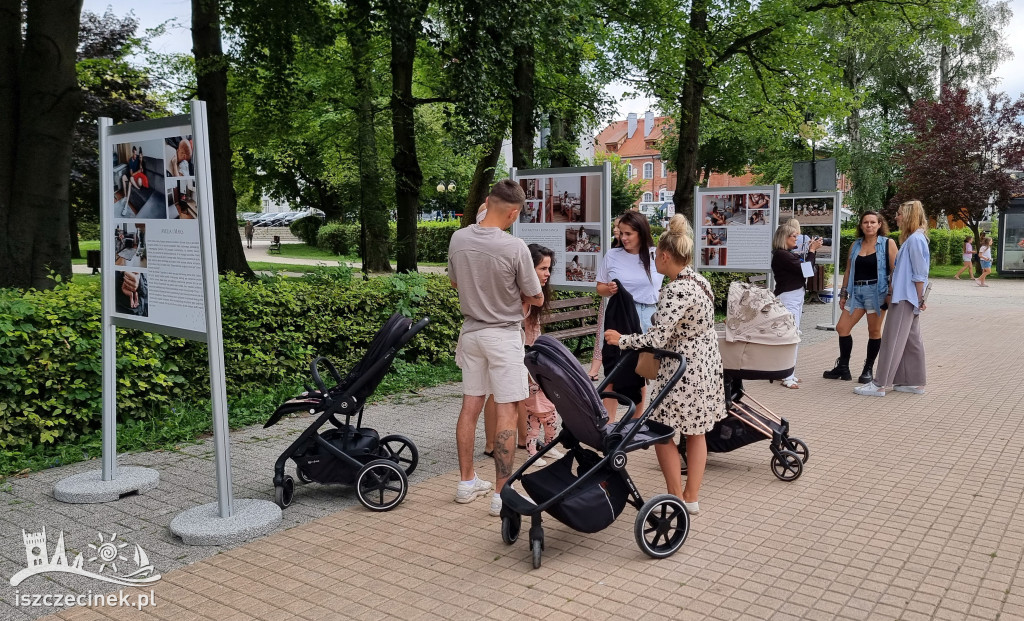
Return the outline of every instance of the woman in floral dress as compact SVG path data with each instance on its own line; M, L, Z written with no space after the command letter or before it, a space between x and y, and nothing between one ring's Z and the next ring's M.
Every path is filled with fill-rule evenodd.
M682 378L651 414L651 418L670 426L686 439L688 471L685 489L682 484L680 455L674 443L655 444L656 453L669 493L681 498L688 512L695 515L699 512L698 497L707 459L707 451L704 434L726 415L723 384L723 367L715 331L713 295L709 283L692 269L693 245L692 231L686 217L678 213L670 221L658 244L655 262L657 270L671 282L661 291L651 330L641 335L621 335L612 329L605 332L606 341L623 349L652 347L674 351L685 356L686 367ZM652 394L659 392L678 366L672 359L664 359L652 387Z

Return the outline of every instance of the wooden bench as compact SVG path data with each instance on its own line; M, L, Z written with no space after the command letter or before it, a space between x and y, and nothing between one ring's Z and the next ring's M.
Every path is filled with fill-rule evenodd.
M274 253L281 254L281 239L279 235L275 235L268 249L268 253Z
M574 354L579 356L585 337L596 335L598 310L598 304L592 297L578 297L555 300L549 303L548 312L541 317L542 333L562 341L574 338L576 339ZM544 326L568 321L579 323L576 326L557 330L546 330Z

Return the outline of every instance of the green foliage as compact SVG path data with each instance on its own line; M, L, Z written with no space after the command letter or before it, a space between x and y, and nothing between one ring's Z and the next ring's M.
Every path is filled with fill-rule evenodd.
M446 262L451 235L460 228L458 220L439 222L420 222L417 227L417 260L424 262ZM344 224L337 222L331 222L324 225L318 232L317 245L320 249L340 255L359 255L359 245L360 228L358 224ZM396 223L390 223L389 256L394 257L396 230Z
M381 325L397 309L415 318L430 316L432 322L399 356L408 363L435 364L451 359L462 320L455 291L445 276L413 274L394 278L352 279L349 272L322 270L302 279L266 278L253 282L229 275L221 283L226 379L232 402L248 394L265 393L267 386L293 386L307 380L308 362L314 355L328 355L347 368L357 360ZM51 292L0 290L0 449L80 440L98 427L101 413L100 283L61 285ZM118 419L159 426L175 403L200 403L209 397L207 350L203 344L136 330L118 330Z
M932 266L951 265L962 265L961 252L965 239L972 233L966 228L959 229L932 229L928 231L930 257ZM839 246L841 271L845 271L850 250L857 236L856 229L842 229L839 236L840 248ZM892 231L888 236L899 244L899 231ZM975 247L979 246L976 241Z
M77 227L80 240L100 240L99 228L99 223L83 222L78 222Z
M611 161L611 215L615 217L630 209L641 197L643 193L643 185L641 181L632 181L629 176L629 166L616 154L601 151L595 155L595 165L599 165L606 161Z
M299 219L291 223L289 227L290 232L310 246L317 246L318 242L318 236L317 234L323 223L319 217L313 216L309 216Z

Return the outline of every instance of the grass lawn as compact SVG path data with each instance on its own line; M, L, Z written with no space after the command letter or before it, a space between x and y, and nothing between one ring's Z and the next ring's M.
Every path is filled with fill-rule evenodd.
M320 249L320 248L302 243L292 243L290 244L282 244L280 256L290 258L313 259L321 259L326 261L353 260L349 257L343 257Z
M336 261L329 266L305 265L300 264L298 265L273 262L254 262L250 261L248 266L254 271L260 272L269 271L303 273L303 274L333 267L337 267Z
M82 258L72 258L72 265L85 265L86 263L85 253L89 250L100 250L100 242L97 240L91 240L87 241L80 241L79 244L80 250L83 256Z

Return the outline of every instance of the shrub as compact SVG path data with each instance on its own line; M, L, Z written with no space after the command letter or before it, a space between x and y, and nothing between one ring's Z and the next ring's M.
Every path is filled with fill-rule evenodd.
M444 222L420 222L417 227L417 260L427 262L446 262L448 248L452 234L459 229L459 221L448 221ZM337 222L331 222L322 226L318 232L316 245L322 250L340 255L355 255L359 253L361 231L359 224L344 224ZM395 258L397 231L395 223L389 223L389 257Z
M308 364L313 355L326 355L348 368L361 356L376 331L397 308L414 318L431 316L431 323L399 356L408 362L433 363L451 359L462 321L456 293L445 276L414 274L366 281L318 274L304 279L270 278L250 282L231 275L222 279L221 288L226 383L230 402L270 386L308 383ZM59 286L51 291L0 290L0 449L73 440L99 427L102 409L100 295L99 282ZM200 343L143 331L119 329L117 347L117 402L120 422L154 419L165 416L171 402L209 399L207 348Z
M318 236L317 234L323 223L319 217L315 216L309 216L299 219L291 223L289 227L290 232L309 246L317 246L318 242Z
M80 240L86 240L91 241L100 239L99 224L90 222L79 222L77 225L78 235Z

